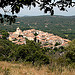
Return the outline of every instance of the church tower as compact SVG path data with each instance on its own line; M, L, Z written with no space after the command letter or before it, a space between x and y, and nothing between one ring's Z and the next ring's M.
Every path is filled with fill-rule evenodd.
M16 29L16 33L17 32L21 31L19 27Z
M23 35L22 29L21 31L19 27L17 28L15 33L19 35Z

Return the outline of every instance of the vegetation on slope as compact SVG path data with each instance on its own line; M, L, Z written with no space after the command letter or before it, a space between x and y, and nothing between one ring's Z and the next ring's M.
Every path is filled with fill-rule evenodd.
M11 25L8 24L10 23L6 24L8 23L2 24L0 24L0 30L15 31L16 28L19 27L21 28L19 29L25 30L32 29L32 28L40 30L47 32L52 33L56 35L58 35L65 38L71 39L71 40L75 38L75 16L51 16L47 15L49 16L32 16L28 17L30 16L24 17L18 17L16 23Z
M30 64L20 63L16 63L10 62L0 61L0 75L74 75L75 74L75 70L73 69L66 69L64 66L61 71L61 67L57 67L55 70L51 70L49 67L51 66L42 66L41 69L38 65L38 67L33 66ZM62 72L62 70L63 70L63 71Z
M0 39L0 60L14 61L18 61L23 62L21 61L26 62L31 62L34 66L34 63L43 64L49 64L49 59L45 53L46 51L46 49L44 49L40 48L40 44L36 43L33 41L28 41L27 39L27 44L25 45L19 45L13 44L13 43L9 41L4 39Z
M74 59L75 55L75 40L74 40L70 43L68 47L64 48L62 47L58 48L60 49L54 48L54 50L53 50L49 48L40 48L40 43L36 43L33 41L31 41L27 40L27 44L25 45L18 45L14 44L11 42L5 39L0 39L0 60L3 61L9 61L24 62L30 62L32 64L38 66L36 65L40 65L41 67L42 64L45 65L49 64L51 66L57 66L55 65L59 66L58 65L62 67L65 66L69 66L70 64L70 67L75 68L74 64L75 66L75 57Z

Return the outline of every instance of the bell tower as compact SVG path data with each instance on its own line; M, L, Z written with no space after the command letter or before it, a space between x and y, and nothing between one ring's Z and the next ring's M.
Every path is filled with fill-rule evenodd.
M16 30L16 32L19 32L20 30L19 26Z

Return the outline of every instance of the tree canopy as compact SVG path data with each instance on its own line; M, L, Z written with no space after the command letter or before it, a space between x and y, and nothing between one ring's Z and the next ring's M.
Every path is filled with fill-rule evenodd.
M32 6L36 7L37 3L39 6L41 11L43 8L45 13L50 12L52 16L54 13L54 7L58 7L60 10L61 11L67 11L66 9L67 7L71 8L69 7L74 7L75 6L75 2L72 0L0 0L0 8L4 10L3 11L6 13L5 14L3 17L1 12L0 14L0 22L3 23L4 21L9 22L10 20L10 24L15 22L16 15L15 17L14 13L19 13L22 7L23 8L25 6L29 7L30 10L31 7ZM8 11L4 9L8 6L12 7L11 8L11 10L8 10ZM10 16L6 14L7 12L11 12L12 14L12 16Z

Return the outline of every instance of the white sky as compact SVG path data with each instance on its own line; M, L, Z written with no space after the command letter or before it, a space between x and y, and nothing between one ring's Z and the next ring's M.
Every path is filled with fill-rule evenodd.
M21 11L16 15L21 16L32 16L45 15L50 15L50 13L49 12L45 14L43 10L41 12L40 9L37 4L37 7L34 8L32 5L32 7L29 11L29 7L28 9L25 5L23 10L22 8ZM68 12L64 11L60 11L57 7L55 8L54 9L54 15L60 15L67 16L71 16L75 15L75 7L71 8L67 8ZM4 13L0 7L0 13L4 14ZM11 7L7 7L6 10L9 10L10 8ZM12 13L7 13L10 14Z
M41 12L39 7L34 7L36 8L32 7L30 11L29 9L25 7L26 8L22 9L18 15L22 16L27 15L32 16L45 15L50 15L49 11L48 13L44 13L43 9ZM75 7L71 8L67 8L68 12L64 11L60 11L57 7L55 8L54 9L54 15L60 15L67 16L71 16L75 15Z

